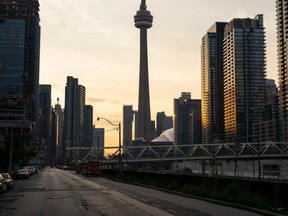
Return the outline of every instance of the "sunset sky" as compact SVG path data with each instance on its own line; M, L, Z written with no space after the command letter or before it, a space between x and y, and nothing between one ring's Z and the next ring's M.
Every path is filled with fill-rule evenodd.
M134 16L139 8L141 0L40 0L41 36L40 84L52 84L52 106L56 103L57 97L61 98L60 103L64 108L64 95L67 76L72 76L79 79L79 83L86 87L86 103L94 106L94 124L98 127L105 127L108 131L111 126L105 122L97 122L97 116L104 117L115 123L122 122L123 105L132 105L136 111L138 104L139 50L140 31L134 27ZM267 78L277 79L276 24L275 1L270 0L146 0L148 10L150 10L154 18L153 27L148 30L149 73L150 89L151 118L155 121L157 112L165 111L166 115L173 115L173 99L180 97L181 92L192 92L192 99L201 99L201 58L200 54L201 40L211 26L217 21L229 22L234 18L254 18L256 14L263 14L266 31L267 51ZM105 145L116 145L118 141L117 131L105 133Z

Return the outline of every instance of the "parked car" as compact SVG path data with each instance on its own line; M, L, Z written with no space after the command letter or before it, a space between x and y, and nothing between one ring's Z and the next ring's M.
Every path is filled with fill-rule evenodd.
M1 173L1 174L5 181L7 186L7 189L10 190L14 188L14 181L10 176L8 173Z
M3 176L0 174L0 194L5 192L9 189L7 189L7 185Z
M29 179L30 177L30 175L27 169L19 169L16 174L15 178L18 179Z
M33 171L32 167L28 166L26 166L21 169L26 169L28 171L29 177L33 176Z
M62 169L65 170L69 170L69 167L67 166L62 166Z

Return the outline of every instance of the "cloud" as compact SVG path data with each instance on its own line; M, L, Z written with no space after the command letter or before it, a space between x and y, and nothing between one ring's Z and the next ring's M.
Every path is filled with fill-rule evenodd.
M124 102L122 101L113 99L99 98L92 98L88 97L87 99L86 97L87 104L90 103L107 103L120 104Z

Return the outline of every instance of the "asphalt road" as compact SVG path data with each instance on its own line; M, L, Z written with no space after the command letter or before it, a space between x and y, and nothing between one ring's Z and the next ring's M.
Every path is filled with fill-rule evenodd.
M219 205L204 201L149 188L113 181L99 177L89 177L78 175L71 171L54 168L47 168L27 180L16 180L14 189L4 194L0 195L0 216L60 216L64 215L71 216L88 216L92 215L107 216L144 216L151 215L164 216L168 215L191 216L251 216L264 215L254 213L223 205Z

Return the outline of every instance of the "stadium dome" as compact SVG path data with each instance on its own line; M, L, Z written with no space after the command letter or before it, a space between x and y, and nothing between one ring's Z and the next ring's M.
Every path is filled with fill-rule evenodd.
M151 142L174 142L174 132L173 128L170 128L170 129L163 131L160 136L152 140Z

